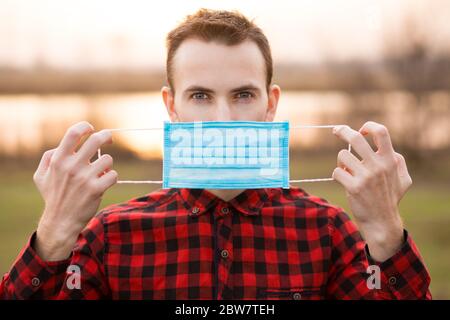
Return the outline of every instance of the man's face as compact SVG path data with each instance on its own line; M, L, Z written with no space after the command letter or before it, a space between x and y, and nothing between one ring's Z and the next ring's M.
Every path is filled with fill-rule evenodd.
M238 45L230 46L216 42L207 42L196 39L187 39L181 44L176 53L173 62L173 82L175 93L165 86L162 90L163 98L172 121L176 122L199 121L233 121L237 120L260 121L273 121L280 92L279 86L274 85L270 86L268 94L266 87L266 75L264 58L258 46L253 41L246 41Z

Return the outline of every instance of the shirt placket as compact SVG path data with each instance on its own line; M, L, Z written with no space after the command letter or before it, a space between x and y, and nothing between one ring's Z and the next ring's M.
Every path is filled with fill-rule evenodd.
M223 294L224 288L228 285L229 287L229 276L233 260L232 228L231 230L232 222L232 209L226 204L219 204L215 209L214 215L216 227L216 253L216 277L217 299L223 299Z

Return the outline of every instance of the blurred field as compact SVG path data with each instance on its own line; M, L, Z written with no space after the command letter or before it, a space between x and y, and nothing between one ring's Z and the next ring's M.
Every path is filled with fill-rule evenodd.
M431 289L434 298L450 299L450 278L447 273L450 269L450 217L448 213L450 205L450 171L448 157L434 161L434 168L431 172L428 165L421 168L410 168L414 183L412 188L401 203L401 211L407 228L418 245L431 273L432 279ZM38 192L35 188L32 180L32 176L38 161L25 163L9 162L1 164L0 181L0 274L8 271L15 258L36 226L43 207L43 203ZM313 177L328 177L334 165L334 156L318 155L314 156L291 159L291 175L296 178ZM131 161L118 163L114 166L122 177L132 178L149 177L159 178L161 174L160 161L154 162ZM107 205L124 201L151 192L155 187L147 185L116 185L105 194L101 208ZM334 204L347 208L344 190L335 181L315 184L305 184L301 186L308 192L322 197Z

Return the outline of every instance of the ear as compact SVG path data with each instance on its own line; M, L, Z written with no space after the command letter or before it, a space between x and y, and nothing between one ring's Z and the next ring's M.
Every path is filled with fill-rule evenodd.
M265 121L269 122L273 121L275 117L279 99L281 92L281 90L279 86L275 84L274 84L270 86L269 90L268 103Z
M179 118L176 112L174 102L175 102L174 95L174 94L170 87L166 86L163 86L161 90L162 97L168 113L169 117L172 122L178 122Z

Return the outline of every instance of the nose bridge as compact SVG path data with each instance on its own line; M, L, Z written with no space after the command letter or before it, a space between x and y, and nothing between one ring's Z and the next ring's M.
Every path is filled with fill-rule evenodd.
M229 103L226 98L222 97L223 98L218 99L216 111L216 117L218 121L230 121L231 119L231 112Z

